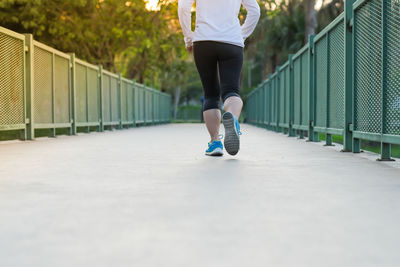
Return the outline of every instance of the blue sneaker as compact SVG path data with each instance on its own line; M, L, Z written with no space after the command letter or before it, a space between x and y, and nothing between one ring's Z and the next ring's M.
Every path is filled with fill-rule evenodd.
M238 152L240 148L240 137L238 137L242 134L240 131L240 127L238 119L231 113L226 111L223 115L222 120L225 130L225 134L224 145L227 152L231 155L236 155Z
M223 154L223 146L221 141L213 141L208 143L208 148L205 153L206 155L211 156L222 156Z

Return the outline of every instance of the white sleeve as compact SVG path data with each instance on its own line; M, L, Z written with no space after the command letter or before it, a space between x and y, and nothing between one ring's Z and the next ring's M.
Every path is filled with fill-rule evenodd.
M194 35L191 29L191 11L193 4L196 0L179 0L178 3L178 13L180 24L182 28L183 33L185 42L186 43L186 47L188 47L192 46L193 39L193 35Z
M255 28L257 24L260 17L260 8L256 0L242 0L243 5L247 11L247 15L246 19L244 23L241 27L242 31L242 35L244 39L245 39L251 35Z

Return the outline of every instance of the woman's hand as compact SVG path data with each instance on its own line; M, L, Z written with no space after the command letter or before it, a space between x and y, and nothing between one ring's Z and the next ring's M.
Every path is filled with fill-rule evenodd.
M191 53L189 54L193 53L193 46L188 46L190 47L186 47L186 48L188 52L189 53Z

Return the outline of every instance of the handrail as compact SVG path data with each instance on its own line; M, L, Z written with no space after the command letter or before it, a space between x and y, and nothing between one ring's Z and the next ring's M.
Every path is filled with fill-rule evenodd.
M0 135L7 135L9 131L21 131L21 140L33 140L37 129L50 129L50 136L56 136L56 129L63 128L68 129L68 134L73 135L77 133L78 128L82 128L88 133L94 126L99 133L105 129L131 127L170 122L171 96L158 90L139 84L132 80L123 77L119 74L104 70L102 66L94 65L77 58L72 54L67 54L35 40L32 35L28 34L23 35L4 28L0 27L0 94ZM139 91L144 88L144 93Z
M252 124L289 135L303 137L308 134L308 141L318 141L318 133L326 134L326 145L332 145L332 135L344 135L344 152L360 153L360 139L381 142L381 160L391 160L391 144L400 144L400 75L398 71L400 67L398 44L400 40L398 33L400 3L388 3L391 1L371 0L347 0L344 12L340 15L318 34L310 37L309 42L293 55L289 55L289 60L247 95L246 120ZM283 110L290 117L289 123L282 121L282 115L271 121L271 115ZM281 96L288 92L289 105L275 97L274 93ZM276 74L285 70L289 72L289 80L284 82L280 81L285 76ZM260 99L259 92L266 96ZM308 120L302 121L305 116ZM281 82L276 83L275 79Z

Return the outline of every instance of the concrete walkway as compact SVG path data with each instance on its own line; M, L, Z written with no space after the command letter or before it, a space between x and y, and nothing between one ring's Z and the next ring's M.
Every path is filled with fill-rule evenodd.
M0 266L77 267L185 266L208 267L212 266L335 267L400 266L400 169L395 167L398 163L386 164L370 160L368 156L337 152L338 147L328 148L249 126L243 125L242 149L237 157L210 158L203 155L207 141L204 125L176 124L101 133L85 134L75 137L44 138L33 142L0 143Z

